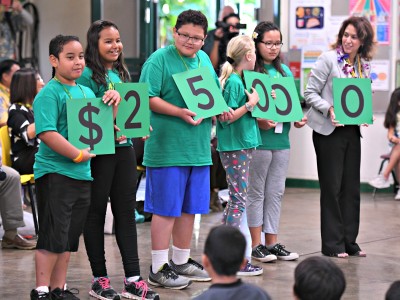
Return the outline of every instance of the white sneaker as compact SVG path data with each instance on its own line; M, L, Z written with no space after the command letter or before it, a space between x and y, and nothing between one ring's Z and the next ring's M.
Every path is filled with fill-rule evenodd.
M394 199L396 200L400 200L400 188L399 188L396 195L395 195Z
M383 175L381 174L379 174L379 175L370 181L369 182L370 185L378 189L381 189L390 187L390 183L388 179L385 179Z

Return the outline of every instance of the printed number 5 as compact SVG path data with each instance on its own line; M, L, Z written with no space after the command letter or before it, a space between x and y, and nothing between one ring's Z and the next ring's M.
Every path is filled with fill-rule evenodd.
M206 104L199 103L198 106L198 108L205 110L207 110L211 109L214 105L214 99L212 95L208 90L204 88L200 88L196 89L194 86L194 83L200 81L204 80L203 79L201 75L199 75L191 78L187 78L187 81L192 92L194 96L197 96L201 94L205 94L209 99L209 102Z

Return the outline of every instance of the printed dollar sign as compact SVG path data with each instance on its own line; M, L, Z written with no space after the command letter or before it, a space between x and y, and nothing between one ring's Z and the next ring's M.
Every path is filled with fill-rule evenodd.
M99 114L100 110L100 109L95 106L91 106L91 102L88 102L87 106L83 107L79 112L79 120L81 124L89 129L89 138L84 137L81 135L79 139L82 143L89 145L90 149L93 150L95 145L100 142L100 141L102 137L102 130L100 126L92 121L92 113ZM96 138L94 138L94 131L96 131ZM85 119L85 115L87 112L87 120Z

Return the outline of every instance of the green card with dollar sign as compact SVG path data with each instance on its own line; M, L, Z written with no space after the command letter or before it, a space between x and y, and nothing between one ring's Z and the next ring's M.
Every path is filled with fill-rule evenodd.
M114 128L112 107L103 103L101 98L96 98L88 99L67 99L68 139L70 143L79 149L90 148L91 153L98 155L105 154L115 154L114 132Z
M115 88L119 93L121 97L121 101L118 108L118 112L116 118L116 123L120 131L116 133L118 137L123 135L128 138L143 137L150 134L150 110L149 106L148 83L116 83Z
M228 112L229 108L226 103L219 88L208 67L199 67L201 68L191 70L173 75L173 78L189 110L190 110L196 113L194 120L198 120L200 118L206 118L221 114L223 112Z

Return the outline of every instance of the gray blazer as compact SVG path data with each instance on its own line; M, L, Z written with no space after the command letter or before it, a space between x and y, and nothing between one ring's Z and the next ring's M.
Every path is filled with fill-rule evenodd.
M340 78L345 78L349 77L342 71L342 65L337 63L337 51L334 49L321 54L311 72L304 95L306 103L311 107L306 115L308 119L307 124L315 131L323 135L329 135L334 131L335 127L332 123L328 115L330 106L333 106L333 78L337 77ZM355 69L357 70L358 67L356 62Z

